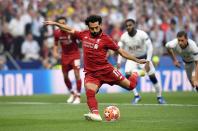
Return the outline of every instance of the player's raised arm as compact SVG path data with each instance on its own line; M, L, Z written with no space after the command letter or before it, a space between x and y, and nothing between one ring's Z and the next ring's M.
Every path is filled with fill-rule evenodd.
M67 26L69 25L58 23L59 22L49 21L44 21L44 23L43 21L44 25L53 25L57 26L62 30L72 34L74 34L75 30L74 28Z
M123 57L127 59L132 60L140 64L144 64L148 62L144 59L139 59L132 55L128 53L128 52L121 48L119 48L118 51L119 54Z

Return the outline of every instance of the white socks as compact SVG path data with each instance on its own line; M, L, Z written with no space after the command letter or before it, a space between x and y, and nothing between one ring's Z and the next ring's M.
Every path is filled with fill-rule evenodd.
M157 83L152 85L154 86L157 96L157 97L161 97L162 95L162 89L159 83L157 82ZM133 92L135 96L138 96L139 94L136 88L132 90L134 91Z
M133 91L134 95L136 96L140 95L139 94L136 88L134 88Z
M152 85L154 86L157 96L157 97L161 97L162 95L162 88L158 82L157 83Z

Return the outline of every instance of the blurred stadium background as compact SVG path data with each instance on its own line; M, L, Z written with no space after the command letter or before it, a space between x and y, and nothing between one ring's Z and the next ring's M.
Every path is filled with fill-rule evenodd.
M176 33L180 30L185 30L190 38L194 40L198 45L198 0L0 0L0 113L0 131L11 130L27 130L72 130L76 125L71 122L79 124L79 129L85 129L85 125L90 123L83 122L79 116L86 112L86 108L84 104L79 106L81 110L73 109L72 105L55 104L65 102L66 98L65 96L68 92L66 87L65 87L61 71L58 65L60 61L53 58L52 49L54 43L53 34L54 27L50 26L43 26L43 20L55 20L59 16L65 16L69 25L79 30L87 29L84 23L84 19L91 14L97 14L103 16L103 31L110 35L117 42L124 31L124 27L123 23L126 18L134 18L137 22L137 28L141 29L147 32L151 38L154 49L153 55L155 56L154 61L156 66L158 79L162 85L165 97L168 103L173 105L162 107L154 106L137 106L129 107L132 96L126 93L121 95L120 93L126 91L116 86L103 85L100 91L102 93L119 93L117 94L111 94L109 98L103 94L99 95L99 101L110 103L129 103L129 105L118 105L121 110L121 118L123 112L123 122L108 125L104 122L99 130L123 130L130 129L131 122L134 129L139 130L153 129L154 130L197 130L198 116L197 110L198 108L197 95L193 90L188 80L184 69L178 69L174 67L170 58L167 54L166 50L164 46L166 42L176 38ZM142 104L155 104L156 100L149 100L154 98L152 86L147 77L144 77L139 80L138 88L145 97ZM23 46L24 42L35 42L39 47L33 48L30 46L28 51L24 51ZM109 51L109 61L114 65L116 65L117 54ZM70 75L74 87L76 85L72 70ZM84 94L84 86L83 88L82 103L86 102ZM96 124L91 123L87 128L95 128ZM123 61L121 70L124 74L124 65L125 61ZM83 69L81 69L81 77L84 78ZM52 126L59 121L60 125ZM54 109L53 105L58 107L61 109ZM145 124L144 127L136 123ZM134 110L130 115L129 110ZM83 68L83 62L81 59L81 65ZM74 119L68 113L73 114ZM149 111L153 115L147 115ZM175 104L180 104L177 106L172 106ZM166 114L166 110L171 114ZM62 114L64 114L64 118L61 118ZM82 51L81 45L78 46ZM104 105L99 108L103 109ZM37 115L41 116L40 120ZM47 123L52 124L50 127ZM12 129L10 125L14 125ZM28 128L34 126L36 128ZM82 110L81 106L85 107ZM30 114L30 119L27 115ZM56 114L53 110L58 112ZM152 116L154 117L151 121Z

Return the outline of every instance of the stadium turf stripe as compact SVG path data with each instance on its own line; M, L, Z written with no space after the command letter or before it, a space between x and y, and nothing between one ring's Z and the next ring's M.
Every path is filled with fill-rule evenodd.
M166 106L181 107L198 107L198 105L196 104L162 104L164 105L158 104L139 104L133 105L129 103L99 103L99 105L116 105L131 106ZM27 104L28 105L37 105L52 104L68 104L66 103L58 103L42 102L0 102L0 105L7 104L17 104L21 105L19 104L23 105ZM82 103L78 105L83 105L87 103ZM73 104L69 104L67 105L71 105Z

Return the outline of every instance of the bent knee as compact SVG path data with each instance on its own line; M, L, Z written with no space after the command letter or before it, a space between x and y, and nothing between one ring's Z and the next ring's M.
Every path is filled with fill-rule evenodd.
M98 92L99 88L99 86L93 83L85 83L85 89L87 90L91 90L95 92Z

